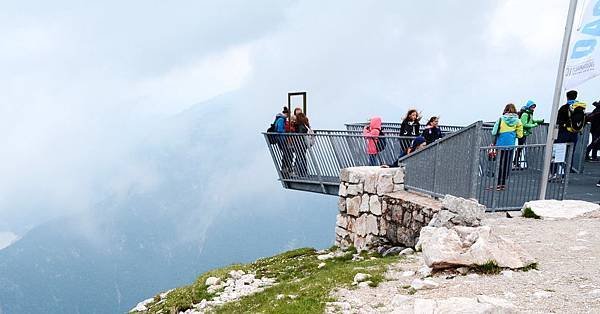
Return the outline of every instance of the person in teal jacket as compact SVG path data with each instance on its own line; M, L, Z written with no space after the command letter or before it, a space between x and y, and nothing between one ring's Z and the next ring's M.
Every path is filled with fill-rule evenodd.
M523 137L523 125L517 114L514 104L507 104L500 119L496 122L492 130L492 134L495 138L495 145L499 147L498 149L500 157L499 164L498 184L496 189L499 191L505 190L506 186L506 182L510 172L511 163L513 155L513 148L517 139Z
M518 138L518 145L521 146L526 144L526 140L528 136L532 134L532 130L536 127L544 123L543 119L538 120L534 119L533 115L537 105L533 100L528 100L525 104L520 111L520 119L523 125L523 137ZM516 157L514 160L514 167L516 170L520 170L525 167L526 162L524 156L522 156L522 148L518 148L516 152Z

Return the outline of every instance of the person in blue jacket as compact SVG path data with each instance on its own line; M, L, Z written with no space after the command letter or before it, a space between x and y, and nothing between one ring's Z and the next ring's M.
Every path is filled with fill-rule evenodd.
M503 114L496 122L492 130L492 135L495 136L495 146L499 147L500 160L498 180L498 184L496 188L498 191L505 190L506 186L506 180L509 175L513 153L514 146L517 138L523 138L523 124L519 118L514 104L506 104Z
M282 174L284 178L289 178L292 174L293 153L288 144L288 139L286 135L286 122L289 116L289 109L284 106L282 112L277 114L275 120L275 132L282 134L277 137L277 145L281 152L281 164Z

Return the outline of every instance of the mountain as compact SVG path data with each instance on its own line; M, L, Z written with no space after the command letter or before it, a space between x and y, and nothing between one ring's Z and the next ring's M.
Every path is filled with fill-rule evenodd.
M227 95L197 105L174 117L158 124L158 128L149 131L146 141L136 150L134 166L143 171L134 183L98 204L93 211L76 216L57 219L35 228L18 241L0 252L0 313L113 313L128 311L141 299L156 292L187 284L203 271L233 263L246 262L286 250L304 246L325 247L333 243L332 226L335 220L336 207L335 198L298 192L283 191L278 183L261 135L238 118L245 113L235 110L236 95Z

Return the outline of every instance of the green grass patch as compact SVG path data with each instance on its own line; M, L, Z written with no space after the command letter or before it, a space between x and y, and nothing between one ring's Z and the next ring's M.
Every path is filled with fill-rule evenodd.
M526 207L523 211L522 217L526 218L541 219L541 217L534 213L532 209L528 207Z
M526 272L532 270L538 270L538 263L532 263L520 269L521 271Z
M491 260L485 263L486 264L472 266L470 267L471 271L482 274L495 275L500 273L503 269L499 267L495 260Z
M176 313L190 308L204 299L209 300L215 296L207 292L204 282L207 278L212 276L220 278L224 281L231 270L242 270L256 274L256 278L267 277L276 279L276 284L259 293L245 297L212 310L217 313L322 313L325 308L326 302L334 301L330 296L331 291L338 287L350 287L357 272L365 273L370 275L371 286L376 286L384 280L384 274L387 269L387 265L399 260L399 256L371 259L374 255L366 254L364 260L358 261L352 261L353 250L347 250L343 256L323 261L318 260L316 250L309 248L302 248L259 260L251 264L239 265L234 265L202 274L192 285L176 289L167 295L165 299L155 302L147 306L149 313ZM327 264L319 270L318 265L323 262ZM287 296L277 299L278 294Z

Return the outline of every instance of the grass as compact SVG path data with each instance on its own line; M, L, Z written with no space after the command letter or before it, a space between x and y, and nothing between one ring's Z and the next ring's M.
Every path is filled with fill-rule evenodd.
M540 219L542 218L533 212L533 211L530 207L526 207L523 211L522 217L527 218Z
M276 279L277 284L266 289L262 292L242 298L238 300L213 309L217 313L322 313L325 308L326 302L334 301L330 296L331 291L338 287L345 287L350 288L354 277L359 272L371 275L369 279L373 287L384 281L384 274L388 264L398 261L400 257L394 256L380 258L373 254L361 253L365 260L352 261L352 256L355 250L349 250L342 256L324 261L317 260L317 252L310 248L302 248L259 260L250 264L234 265L211 271L201 275L194 284L176 289L167 295L164 300L156 301L147 306L149 313L174 313L187 310L204 299L209 300L216 296L207 292L204 282L207 278L213 276L225 281L230 270L242 270L255 273L257 278L266 277ZM288 296L293 295L298 296L294 298L285 297L277 299L280 294ZM323 262L327 263L325 267L319 269L317 266ZM337 250L336 247L329 250Z
M491 260L481 265L470 266L470 270L477 273L484 274L492 275L499 274L503 269L499 267L495 260Z

